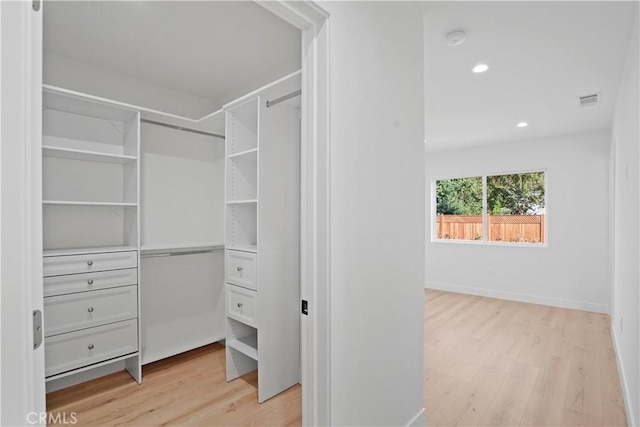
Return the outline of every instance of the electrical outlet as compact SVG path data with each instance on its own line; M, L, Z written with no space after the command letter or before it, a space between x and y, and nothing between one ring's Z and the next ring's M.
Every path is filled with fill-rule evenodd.
M624 318L622 317L620 317L620 331L623 332L624 324Z

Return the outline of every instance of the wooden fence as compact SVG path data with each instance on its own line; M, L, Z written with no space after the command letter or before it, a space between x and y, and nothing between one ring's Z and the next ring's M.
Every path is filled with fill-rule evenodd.
M545 215L504 215L496 216L488 215L488 241L543 243L545 231ZM472 240L481 240L483 231L482 216L478 215L437 215L437 239Z

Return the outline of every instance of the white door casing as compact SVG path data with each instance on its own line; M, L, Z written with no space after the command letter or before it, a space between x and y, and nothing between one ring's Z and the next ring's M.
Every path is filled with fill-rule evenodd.
M256 2L302 31L302 88L301 123L301 299L308 301L309 316L301 315L301 371L302 393L302 425L331 425L330 390L330 269L330 228L329 201L330 159L329 128L329 14L312 1L288 1Z
M1 76L0 91L2 97L0 125L1 133L0 157L1 205L0 211L1 223L0 263L2 282L1 318L2 336L1 364L2 376L0 425L46 425L43 344L34 350L33 327L33 310L42 310L42 234L41 199L41 115L42 55L42 17L41 2L21 1L17 2L0 2L1 28Z

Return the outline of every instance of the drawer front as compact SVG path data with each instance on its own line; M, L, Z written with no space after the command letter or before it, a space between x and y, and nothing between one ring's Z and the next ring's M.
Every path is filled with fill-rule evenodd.
M64 334L58 335L45 339L45 376L51 376L92 364L133 353L138 352L138 332L137 319L126 321Z
M227 284L226 288L227 316L253 327L257 327L257 293L237 286Z
M137 318L137 285L109 289L58 296L44 298L44 327L45 337L56 335L81 329L93 327L130 319Z
M137 284L137 268L117 270L99 272L47 277L44 278L43 291L45 297L97 290Z
M129 251L125 252L102 253L62 256L45 257L43 260L43 272L45 277L52 276L92 272L118 269L137 268L137 251Z
M226 256L226 266L225 270L226 274L226 282L250 289L257 290L256 275L256 254L247 252L228 250Z

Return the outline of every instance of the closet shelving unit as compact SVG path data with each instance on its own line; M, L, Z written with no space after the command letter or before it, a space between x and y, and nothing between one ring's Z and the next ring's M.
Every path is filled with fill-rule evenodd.
M87 98L77 94L46 88L43 95L43 183L44 251L60 249L76 249L80 252L86 248L127 247L131 250L137 250L138 246L139 154L139 112Z
M299 133L297 109L285 107L268 111L258 96L226 110L226 234L225 238L226 350L227 380L232 380L254 370L258 369L258 401L262 402L299 382L299 226Z
M45 370L48 381L75 374L117 361L125 361L125 367L137 381L141 382L138 273L139 257L139 131L140 116L138 111L69 91L45 88L43 95L43 205Z

